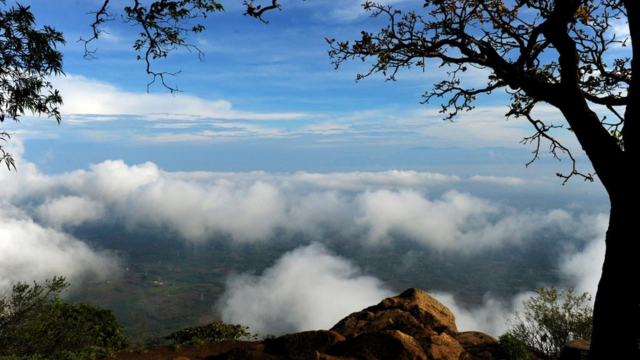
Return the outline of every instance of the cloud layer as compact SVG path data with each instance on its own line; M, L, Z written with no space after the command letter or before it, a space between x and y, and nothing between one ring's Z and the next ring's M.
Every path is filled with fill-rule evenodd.
M118 276L118 269L117 264L113 258L96 252L83 242L57 230L37 224L22 211L0 200L0 216L2 223L0 230L0 292L18 282L27 282L36 281L40 283L55 276L64 276L72 283L76 284L85 279L110 278Z
M147 226L167 229L186 242L201 243L214 239L221 234L235 243L267 242L283 236L302 234L304 239L318 242L288 253L261 275L241 274L228 280L226 294L219 306L226 320L250 325L254 331L276 333L329 327L349 313L376 303L390 294L379 280L364 275L346 259L334 256L321 244L328 232L367 246L386 247L408 241L426 249L468 255L508 246L516 246L549 236L585 239L558 255L559 266L567 283L577 285L578 290L594 292L604 253L603 237L607 222L606 215L551 208L542 210L518 208L461 190L476 183L518 187L526 183L523 179L474 176L466 178L427 172L401 171L324 173L266 173L166 172L153 163L130 165L116 159L92 165L89 170L79 170L58 175L46 175L20 157L22 152L19 142L11 141L9 150L19 159L19 172L0 171L2 227L0 231L0 289L18 281L43 280L54 275L65 275L73 281L91 276L109 277L116 274L116 262L68 234L76 226L107 223L125 227ZM482 307L466 310L449 295L440 293L441 300L457 313L461 330L480 330L499 335L518 300L498 300L488 294Z
M225 294L218 305L224 322L247 324L252 331L262 334L279 334L318 329L327 329L349 314L376 303L382 299L392 295L377 278L362 275L360 270L346 259L333 255L321 244L315 243L284 254L277 262L260 276L244 274L232 277L228 280Z
M118 223L131 227L142 225L147 226L167 227L188 242L204 242L222 233L237 242L269 241L275 233L302 233L314 240L321 240L326 231L356 238L369 245L392 245L399 237L432 249L470 253L522 242L546 231L572 234L581 228L580 220L567 210L555 209L540 211L513 208L457 189L478 182L500 182L501 178L472 177L464 179L457 176L413 171L353 172L320 174L301 172L289 174L265 173L166 172L149 162L137 165L128 165L118 159L91 165L89 171L79 170L54 176L42 175L34 165L21 160L20 173L0 173L4 189L0 198L24 210L42 225L57 229L71 229L79 225L101 222ZM517 187L525 183L522 179L506 178L501 183Z
M246 274L235 275L228 278L224 295L217 305L224 321L249 325L253 332L278 335L293 332L317 329L327 329L349 314L376 304L386 297L395 295L379 279L365 275L347 259L334 255L318 242L296 249L284 255L260 275ZM499 298L490 293L485 294L482 303L476 306L464 305L450 293L429 289L424 289L454 312L458 331L481 331L498 338L509 329L509 319L514 319L514 311L523 312L523 302L536 294L530 291L518 293L509 299ZM585 239L585 247L581 250L572 249L559 256L559 268L566 281L555 286L575 286L579 293L589 292L594 296L600 272L597 268L601 265L604 254L604 243L597 231ZM602 225L603 219L589 219ZM553 284L539 284L547 287Z

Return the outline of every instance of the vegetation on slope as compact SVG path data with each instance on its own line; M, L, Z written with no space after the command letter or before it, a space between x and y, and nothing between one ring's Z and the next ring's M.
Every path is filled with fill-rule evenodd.
M69 304L62 301L59 296L69 286L64 277L54 277L43 285L20 283L14 285L10 293L0 296L0 358L17 359L76 359L112 356L116 352L128 348L130 340L122 334L123 326L117 322L111 311L84 304Z

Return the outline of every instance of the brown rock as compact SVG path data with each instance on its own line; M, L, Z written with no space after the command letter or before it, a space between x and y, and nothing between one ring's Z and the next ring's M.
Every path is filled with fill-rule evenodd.
M471 360L488 360L495 359L498 351L498 347L499 343L498 340L489 335L480 332L472 331L458 333L456 339L467 353L466 359Z
M338 323L332 329L346 337L354 337L364 333L373 333L388 330L398 330L415 337L422 337L428 332L422 324L409 312L399 309L386 309L373 312L369 308L357 313L352 314Z
M271 354L280 356L297 357L305 358L311 354L322 353L333 346L337 343L345 340L345 337L334 331L321 330L317 331L309 331L285 335L274 339L265 340L265 345L264 352Z
M425 338L422 338L418 340L422 346L426 354L432 359L459 359L462 354L464 354L464 349L456 339L445 333L444 333Z
M418 332L429 329L439 333L446 333L453 337L457 332L454 315L448 308L422 290L412 288L395 297L386 298L379 304L350 315L331 328L346 337L368 332L373 332L383 330L400 330L413 336L412 332L408 327Z
M348 339L357 338L366 334L379 333L389 331L398 331L411 337L419 344L428 358L433 359L458 359L465 351L455 338L457 331L454 316L448 308L423 291L416 289L410 289L397 296L385 299L379 304L352 314L342 320L332 328Z
M366 333L350 339L343 343L338 344L334 348L330 349L330 354L342 357L351 357L359 359L369 359L373 360L382 359L409 360L426 360L428 359L421 346L414 338L400 331L394 330L387 330L375 333Z

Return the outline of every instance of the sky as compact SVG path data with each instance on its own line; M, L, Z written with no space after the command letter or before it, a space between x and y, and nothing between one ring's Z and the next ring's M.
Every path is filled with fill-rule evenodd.
M167 80L181 90L172 94L150 80L132 48L137 29L116 19L103 25L106 33L95 45L98 59L86 61L80 37L90 37L91 12L100 8L100 1L49 1L22 1L34 12L38 26L50 25L63 32L68 44L62 47L65 76L51 79L63 95L62 122L26 115L19 123L3 122L0 128L13 136L4 148L15 155L17 171L1 171L0 286L65 272L70 280L103 275L119 268L118 261L96 251L70 233L77 226L99 222L168 227L187 243L202 243L219 233L229 234L236 243L267 242L277 231L302 232L314 240L285 255L263 274L242 274L229 279L227 292L219 305L226 320L240 322L261 319L250 327L272 333L326 327L325 320L340 318L391 295L385 285L325 246L324 237L328 229L359 240L363 246L393 246L397 233L410 238L418 247L469 254L529 241L544 231L582 237L585 245L558 255L558 264L567 282L594 293L603 254L608 205L602 185L573 179L565 186L554 174L571 170L568 158L559 161L544 153L529 167L533 146L519 142L533 131L522 119L505 119L509 97L500 91L479 100L474 111L462 114L452 122L442 120L439 103L421 104L423 94L449 70L431 62L426 68L400 72L395 82L376 76L355 82L356 73L368 71L368 64L356 60L334 69L325 39L354 40L362 30L380 29L382 21L369 18L356 0L285 1L282 11L271 11L268 25L242 15L240 1L224 2L226 12L214 14L204 21L206 31L189 39L205 53L204 61L182 49L152 66L180 74ZM461 309L449 294L440 295L467 326L499 335L504 328L504 312L518 305L520 297L506 305L488 296L482 309ZM562 128L555 135L573 150L581 170L590 171L589 164L570 132ZM321 293L343 293L350 309L315 303ZM293 294L286 303L276 298L255 306L239 299L267 297L267 293ZM464 80L471 86L485 83L487 71L473 68ZM562 117L550 107L540 106L536 115L562 125ZM421 9L421 0L388 0L389 4L406 9ZM269 317L292 308L289 319ZM126 0L110 1L115 12L125 4ZM303 317L316 312L316 319Z
M355 83L356 73L368 71L369 64L358 61L348 62L336 70L327 54L329 47L324 38L354 40L363 29L375 31L384 23L370 17L359 5L359 1L287 1L282 11L268 13L269 25L243 15L239 2L228 2L226 12L213 14L204 23L206 31L189 39L205 53L203 62L192 52L180 50L153 64L154 69L181 73L166 80L182 91L173 95L158 84L146 87L151 80L132 48L138 29L118 20L104 23L105 35L90 49L97 49L97 60L84 60L84 45L77 40L91 36L91 11L99 8L99 1L28 1L40 27L48 23L63 32L68 44L62 47L66 76L52 79L64 98L63 121L60 125L48 118L31 119L26 115L19 124L4 123L2 127L26 143L25 157L36 162L43 171L54 173L88 168L89 164L112 159L122 159L131 164L152 161L168 171L320 171L387 170L391 167L415 170L444 168L453 164L475 165L476 171L492 175L501 170L504 175L523 169L533 147L518 144L524 137L532 134L530 126L516 119L506 120L508 96L500 91L483 98L475 111L462 114L453 124L442 120L439 102L421 106L422 95L449 70L435 62L426 68L400 72L395 83L377 75ZM488 71L471 68L464 81L471 86L485 84ZM553 109L541 107L539 115L561 122L561 117ZM420 1L390 1L405 9L420 9ZM568 131L559 131L556 135L572 147L576 145ZM111 0L111 7L115 12L127 2ZM515 165L498 170L495 163Z

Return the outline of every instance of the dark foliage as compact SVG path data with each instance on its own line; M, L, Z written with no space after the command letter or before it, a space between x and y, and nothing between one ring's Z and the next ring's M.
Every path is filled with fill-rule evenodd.
M75 359L113 356L114 352L126 349L130 343L122 333L123 326L117 322L111 311L84 304L68 304L61 301L58 295L69 286L62 277L57 277L41 286L35 283L31 286L24 283L19 283L13 287L11 294L0 297L0 356L29 357L48 359Z
M228 340L249 339L255 338L252 334L248 332L248 327L232 324L227 324L221 321L216 321L203 326L183 328L177 331L164 338L175 344L185 344L197 342L215 342Z
M0 9L0 123L7 118L18 121L20 116L29 113L54 117L59 123L61 119L59 108L62 103L62 98L58 90L54 89L48 79L50 75L62 75L62 55L57 49L57 45L66 43L61 33L49 26L45 26L41 29L35 28L35 18L28 8L19 4L8 9ZM14 160L11 155L0 146L0 163L4 161L8 169L15 168ZM9 134L5 132L0 132L0 140L5 141L9 138ZM6 0L0 0L0 7L6 7Z

